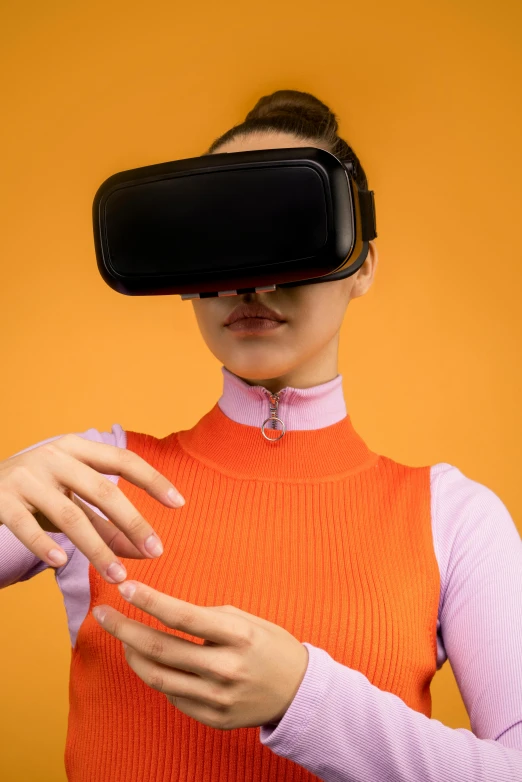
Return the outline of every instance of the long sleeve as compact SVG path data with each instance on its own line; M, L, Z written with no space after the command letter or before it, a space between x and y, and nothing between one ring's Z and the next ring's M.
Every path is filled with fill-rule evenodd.
M0 589L15 583L28 580L48 568L53 567L36 556L4 525L0 525ZM92 428L77 435L91 441L125 448L125 433L119 424L113 424L111 432L102 432ZM66 568L70 561L75 549L74 545L65 534L47 532L49 536L63 547L68 557L67 562L62 566L54 569L58 576ZM15 456L57 439L64 435L57 435L37 443L13 455ZM108 479L116 483L119 476L106 475Z
M336 662L326 651L305 643L309 652L309 666L291 706L276 726L260 726L260 741L278 755L289 758L328 782L505 782L522 782L522 540L506 507L490 489L465 477L457 468L443 464L433 482L433 529L441 571L440 640L446 651L470 719L472 730L451 728L408 707L398 696L375 687L362 673Z

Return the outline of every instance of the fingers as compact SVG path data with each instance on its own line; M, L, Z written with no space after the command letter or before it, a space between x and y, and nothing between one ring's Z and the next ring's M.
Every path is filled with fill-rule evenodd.
M68 560L64 551L50 536L45 533L29 510L11 494L0 492L0 519L10 530L33 554L53 567L62 566ZM49 555L54 551L56 556Z
M71 492L72 500L85 514L98 534L116 556L127 558L143 558L141 551L110 521L105 519L93 510L92 508Z
M104 579L111 583L118 583L126 578L125 568L115 557L152 557L161 555L162 547L152 527L107 475L120 475L169 507L181 507L184 501L175 505L168 495L171 490L179 496L169 480L138 455L126 449L89 441L71 434L0 463L0 519L36 556L54 566L64 563L50 557L52 549L58 549L65 556L65 551L43 531L62 532L82 551ZM102 517L96 510L106 515L110 521Z

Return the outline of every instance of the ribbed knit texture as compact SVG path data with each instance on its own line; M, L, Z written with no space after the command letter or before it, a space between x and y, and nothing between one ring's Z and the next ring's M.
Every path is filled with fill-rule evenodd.
M160 438L127 431L127 446L169 478L187 500L183 509L169 509L120 476L118 486L161 536L165 551L158 560L123 559L129 578L202 607L230 604L282 626L300 640L326 650L336 661L362 672L376 687L394 694L418 712L431 717L430 683L436 671L436 627L440 588L439 570L434 550L430 510L430 467L407 467L371 452L355 431L349 417L322 429L289 431L276 443L267 442L257 428L232 421L216 406L191 429ZM128 602L89 565L91 604L72 652L70 679L70 709L65 758L69 782L184 782L310 780L319 778L260 743L258 727L222 731L204 725L175 709L162 694L147 686L126 663L121 642L105 631L92 616L93 606L106 603L139 622L200 644L204 640L169 628Z

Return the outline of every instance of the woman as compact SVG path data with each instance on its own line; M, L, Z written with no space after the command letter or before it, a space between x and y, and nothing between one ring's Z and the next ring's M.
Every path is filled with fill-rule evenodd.
M1 586L28 579L49 566L50 537L69 558L55 573L66 603L72 644L69 723L65 761L70 780L386 780L445 781L522 780L522 542L502 500L448 463L413 468L372 452L354 429L346 409L338 366L339 332L349 302L369 290L378 264L374 242L363 266L351 278L264 293L191 300L204 341L223 366L224 394L194 427L160 439L113 426L111 433L91 429L74 438L50 438L0 464ZM313 145L354 161L359 186L367 188L365 173L353 150L337 134L336 115L310 93L282 90L261 98L243 123L214 141L208 153ZM474 731L446 727L431 717L430 681L449 658ZM50 534L30 537L15 503L24 505ZM149 560L142 542L152 529L162 538L164 554ZM274 320L230 326L243 305ZM167 508L166 489L173 484L187 500L182 510ZM138 586L128 603L113 585L127 577ZM126 560L120 579L105 574L116 553ZM43 498L52 478L67 507ZM96 469L107 477L97 494L92 480ZM276 431L262 425L269 416L281 419ZM93 606L105 606L105 624L93 615ZM89 516L90 532L77 514L80 507ZM29 451L54 440L53 450ZM115 528L99 508L113 514ZM118 462L115 447L128 458Z

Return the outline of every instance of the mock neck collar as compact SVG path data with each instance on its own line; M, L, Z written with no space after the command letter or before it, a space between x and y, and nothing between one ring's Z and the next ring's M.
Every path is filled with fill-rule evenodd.
M342 385L342 377L339 373L335 378L325 383L304 389L287 386L278 393L277 417L283 421L287 431L317 429L331 425L345 418L347 414ZM233 421L250 426L260 427L265 419L270 418L270 391L261 385L251 385L222 366L223 392L217 403L222 411ZM277 429L282 430L281 423L277 422Z
M282 431L281 423L277 422L277 431L272 430L268 421L265 426L266 440L261 430L262 423L270 418L270 413L274 406L271 393L262 386L251 386L222 366L224 382L222 395L214 407L191 429L178 432L176 436L182 448L196 458L230 476L273 481L289 480L297 483L328 477L339 478L373 465L379 457L369 449L354 429L344 401L341 375L326 383L306 389L287 387L278 392L277 415L285 424L285 434L275 441Z

